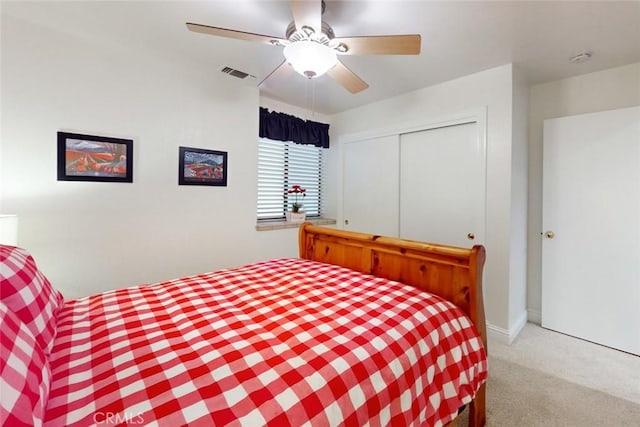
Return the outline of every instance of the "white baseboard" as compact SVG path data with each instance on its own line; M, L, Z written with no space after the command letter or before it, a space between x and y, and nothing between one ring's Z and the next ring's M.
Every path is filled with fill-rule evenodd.
M491 342L495 342L508 345L509 343L509 334L508 330L496 326L489 323L487 323L487 337L490 345Z
M509 328L509 330L487 323L487 337L489 341L494 341L498 343L510 345L515 339L527 323L528 314L525 310L520 316L516 322Z

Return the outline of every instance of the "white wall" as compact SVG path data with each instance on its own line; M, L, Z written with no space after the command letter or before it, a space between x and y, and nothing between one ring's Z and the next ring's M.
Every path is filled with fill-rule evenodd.
M181 66L179 61L148 56L145 52L83 39L33 24L2 13L2 117L0 181L0 206L4 212L19 214L19 244L33 253L42 270L68 299L109 289L168 279L274 257L297 256L297 230L255 231L258 115L259 97L257 88L238 83L224 75ZM56 132L61 130L134 139L134 184L56 181ZM179 145L228 151L228 187L177 186Z
M512 102L513 108L511 176L511 231L509 306L509 323L515 331L519 331L527 322L526 302L527 286L527 207L528 173L527 157L528 151L528 104L529 84L522 70L514 65L513 74L513 81Z
M510 309L510 293L525 295L525 282L519 278L525 277L524 261L516 261L517 256L524 258L521 250L512 254L512 245L524 240L526 232L521 214L526 208L520 206L512 207L512 185L523 186L521 173L512 178L512 140L514 136L512 124L513 96L513 66L507 65L461 78L338 114L332 117L332 134L334 141L342 135L362 133L379 129L391 129L432 122L487 108L487 220L486 235L487 261L485 271L485 304L490 330L511 339L517 332L512 318L520 319L526 316L524 298L515 298L513 314ZM340 205L340 189L338 189L336 210L339 225L343 220ZM341 176L340 162L338 158L335 174ZM520 198L513 203L525 203ZM332 155L341 157L336 150ZM522 154L517 154L515 158L520 159ZM521 91L521 82L516 87ZM515 208L521 213L513 213ZM514 238L514 233L521 237Z
M533 86L530 89L529 120L529 199L528 215L529 219L528 232L528 280L527 303L530 320L539 323L541 310L541 277L542 217L542 171L543 123L545 119L609 110L640 105L640 62L602 71Z

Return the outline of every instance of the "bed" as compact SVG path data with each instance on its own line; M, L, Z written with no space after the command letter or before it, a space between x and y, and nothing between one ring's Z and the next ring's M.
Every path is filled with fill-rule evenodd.
M37 268L34 260L25 250L4 246L0 252L2 288L1 422L5 425L83 426L88 425L231 426L284 425L421 425L436 426L453 424L461 410L468 407L470 426L485 424L486 339L481 284L485 253L481 246L465 249L336 230L304 223L299 230L299 258L276 259L160 283L137 286L66 301Z

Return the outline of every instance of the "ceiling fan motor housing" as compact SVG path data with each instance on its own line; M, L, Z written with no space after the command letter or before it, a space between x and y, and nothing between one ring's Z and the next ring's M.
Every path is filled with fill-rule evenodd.
M306 29L311 30L310 32L304 31L303 32L297 31L296 26L294 21L292 21L287 28L286 33L286 39L291 42L312 38L317 41L323 44L327 44L335 37L335 33L330 25L323 21L322 22L322 27L320 33L314 31L309 27L303 27Z

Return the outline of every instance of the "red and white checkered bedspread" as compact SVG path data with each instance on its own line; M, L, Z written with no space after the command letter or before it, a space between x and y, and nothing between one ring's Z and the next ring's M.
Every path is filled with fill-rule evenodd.
M192 425L300 426L353 425L441 425L451 420L462 405L468 404L488 373L485 352L475 328L460 310L439 298L404 285L330 265L299 259L282 259L151 285L113 291L67 302L58 316L58 331L51 356L52 384L44 424L51 426L132 424L165 426Z

